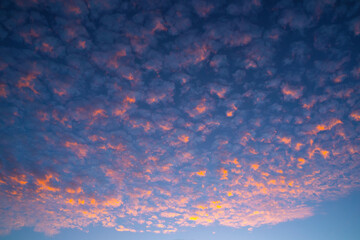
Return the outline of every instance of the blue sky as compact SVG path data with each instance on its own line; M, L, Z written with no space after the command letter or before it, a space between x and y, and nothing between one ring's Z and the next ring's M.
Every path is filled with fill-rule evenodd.
M67 1L51 0L3 0L0 6L0 239L22 239L26 236L35 239L97 239L105 235L110 239L248 239L356 239L359 219L360 151L360 46L360 4L356 1L317 0L301 1L161 1L140 0L130 1L106 0Z

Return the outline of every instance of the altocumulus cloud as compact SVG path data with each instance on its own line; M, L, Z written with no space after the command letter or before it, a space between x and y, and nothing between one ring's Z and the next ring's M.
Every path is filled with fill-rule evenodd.
M65 228L85 229L93 225L113 228L117 231L171 233L185 227L219 225L251 228L312 216L314 203L342 196L359 187L360 79L359 51L360 23L356 1L260 1L141 1L95 0L85 1L5 0L0 3L0 216L0 233L6 234L13 230L28 226L52 236Z

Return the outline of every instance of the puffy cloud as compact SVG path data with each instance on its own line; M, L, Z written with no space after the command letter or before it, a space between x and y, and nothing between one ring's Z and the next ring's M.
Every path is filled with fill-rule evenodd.
M358 105L360 93L359 82L360 70L356 44L359 17L351 10L353 3L336 3L332 1L305 1L295 6L295 2L283 1L275 4L257 0L220 3L216 1L202 1L182 2L141 0L132 2L112 0L102 1L55 1L6 1L0 20L0 115L0 202L0 233L6 234L16 229L28 226L52 236L65 228L85 229L94 225L113 228L118 231L168 233L189 227L222 225L237 228L253 228L311 216L316 212L313 203L340 197L359 187L358 167L360 114Z

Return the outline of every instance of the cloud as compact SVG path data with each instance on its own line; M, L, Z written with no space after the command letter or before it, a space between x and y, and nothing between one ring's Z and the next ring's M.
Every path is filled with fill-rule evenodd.
M0 115L0 212L0 233L5 234L24 226L53 236L66 228L86 230L93 225L131 232L171 233L195 226L224 226L249 229L309 217L317 212L314 203L341 197L359 187L358 167L360 114L358 105L360 93L358 80L360 75L356 43L359 18L352 10L354 4L330 1L306 1L295 6L295 2L285 1L274 4L258 0L223 3L208 1L175 2L171 1L53 1L9 1L3 4L4 16L0 18Z

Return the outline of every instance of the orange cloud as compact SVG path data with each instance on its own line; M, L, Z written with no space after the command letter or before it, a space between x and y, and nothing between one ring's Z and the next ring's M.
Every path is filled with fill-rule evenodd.
M222 168L219 170L219 171L221 175L220 181L221 180L228 180L228 171L226 169Z
M107 200L102 203L105 206L110 207L108 206L113 207L118 207L122 205L123 203L123 201L119 198L111 198Z
M71 142L67 141L66 143L65 141L65 147L70 148L79 158L83 158L87 156L88 150L87 146L83 144L80 144L76 142Z
M241 166L238 161L238 158L234 158L231 160L232 159L228 159L221 162L224 164L233 164L237 166L235 167L241 167Z
M139 123L136 121L131 120L130 123L131 124L133 128L138 128L142 127L146 133L147 132L153 127L151 123L147 121L146 123Z
M291 138L289 137L278 137L280 143L283 143L289 146L291 145Z
M256 171L259 167L261 165L257 164L253 164L252 163L251 168Z
M308 103L305 103L301 106L304 108L309 110L310 109L315 105L316 101L314 98L312 101Z
M191 174L191 176L195 175L195 174L202 177L206 176L206 170L202 170Z
M185 143L189 142L189 136L188 136L184 134L178 137L178 138L181 142Z
M137 80L134 75L133 73L129 73L127 74L123 74L122 77L130 81L137 81Z
M210 48L206 45L204 44L200 46L198 44L197 47L193 52L193 53L195 57L195 64L196 64L203 61L208 57L210 53Z
M162 122L164 123L159 124L159 126L162 130L167 131L172 130L170 129L174 129L173 128L172 124L167 122Z
M248 141L250 140L254 141L255 140L250 133L249 134L248 132L244 134L240 141L240 144L244 146L246 146Z
M356 121L360 121L360 111L353 111L350 115L351 118Z
M104 109L98 109L94 111L93 110L92 116L96 117L99 116L103 117L107 117L107 116Z
M54 180L58 182L59 181L57 177L55 177L51 174L47 174L44 179L38 178L40 179L36 179L35 184L38 185L38 191L43 190L49 191L52 192L59 192L60 190L60 188L54 187L51 185L50 180L54 179Z
M297 167L301 169L302 168L302 164L303 166L306 162L307 161L303 158L298 158L298 162Z
M321 154L325 159L328 157L330 152L326 150L319 147L315 147L314 149L308 152L309 156L309 157L311 160L315 152L317 152Z
M79 187L75 189L73 188L66 188L66 192L70 193L71 194L79 193L83 192L83 189L80 187Z
M195 107L195 110L200 114L204 113L206 110L207 109L205 105L203 104L205 103L201 103Z
M125 226L120 225L116 227L115 230L121 232L136 232L136 230L135 229L127 228L123 227Z
M338 83L342 82L343 80L347 75L346 74L342 74L338 76L333 79L333 82Z
M29 182L26 179L26 175L24 174L19 174L21 175L9 176L9 177L11 181L21 185L25 185Z
M233 104L231 106L231 110L229 110L226 112L226 116L228 117L232 117L234 113L238 108Z
M132 104L136 102L136 99L133 97L126 96L123 101L124 103L128 103Z
M258 153L255 149L250 147L249 150L250 153L255 155L259 154Z
M211 94L215 94L220 98L224 98L227 91L227 89L225 88L218 89L214 88L211 88L210 92Z
M320 124L318 125L312 130L308 132L306 132L306 134L313 135L315 135L320 132L323 131L331 130L333 127L339 124L343 124L343 122L341 120L337 119L333 119L328 122L329 123L324 124Z
M102 140L100 141L104 141L107 139L105 138L100 136L94 135L88 137L91 141L95 142L98 141Z
M300 143L297 143L295 146L295 150L298 151L299 151L304 144Z
M125 151L126 149L126 148L123 144L119 143L118 145L113 145L109 143L107 145L107 149L110 149L118 151ZM105 148L106 150L106 147Z
M146 99L146 102L149 104L157 103L164 99L166 96L166 94L164 93L162 94L150 94L149 98Z
M124 115L127 110L127 108L125 107L122 108L113 110L115 111L112 113L116 116L120 116Z
M296 89L296 88L288 86L289 85L285 85L282 89L282 93L286 96L288 96L295 99L299 99L302 95L302 90L303 88L301 87Z
M20 88L29 88L33 93L38 94L40 93L35 89L35 85L33 81L34 80L35 80L40 73L36 71L33 72L28 74L28 75L21 77L17 84L17 87Z

